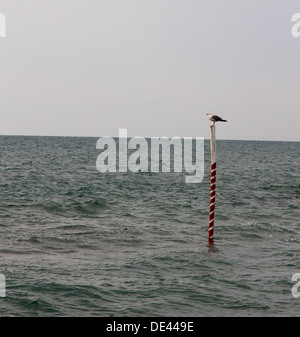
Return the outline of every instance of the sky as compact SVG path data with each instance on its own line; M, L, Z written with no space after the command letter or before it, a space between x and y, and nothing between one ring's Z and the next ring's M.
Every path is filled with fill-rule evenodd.
M229 121L217 124L217 139L300 141L300 38L293 37L291 33L294 24L291 20L294 13L300 13L300 0L91 0L1 0L0 11L6 17L6 37L0 37L0 135L83 136L91 137L118 136L120 128L127 128L129 137L209 137L209 122L205 113L211 112Z

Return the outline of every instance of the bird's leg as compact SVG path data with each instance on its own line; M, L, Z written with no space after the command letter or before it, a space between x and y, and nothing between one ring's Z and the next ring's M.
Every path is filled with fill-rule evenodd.
M212 126L215 126L215 122L214 121Z

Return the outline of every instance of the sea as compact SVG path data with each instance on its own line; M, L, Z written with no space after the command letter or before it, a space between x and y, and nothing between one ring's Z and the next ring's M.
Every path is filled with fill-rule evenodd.
M204 140L204 175L201 183L185 183L186 172L98 172L96 162L100 152L96 147L97 137L76 137L0 136L0 273L2 284L0 302L0 316L27 317L198 317L299 316L300 306L300 249L300 142L217 140L217 165L214 245L208 245L208 230L210 187L210 151L209 140Z

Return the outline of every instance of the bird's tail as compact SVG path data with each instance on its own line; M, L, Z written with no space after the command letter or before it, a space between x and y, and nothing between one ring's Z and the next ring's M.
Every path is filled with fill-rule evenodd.
M219 120L222 122L227 122L227 120L221 119L223 120Z

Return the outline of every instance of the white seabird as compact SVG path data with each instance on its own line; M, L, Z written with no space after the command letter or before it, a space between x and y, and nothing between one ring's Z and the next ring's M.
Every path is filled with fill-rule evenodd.
M209 120L210 120L213 122L213 126L216 124L214 123L220 121L223 122L227 122L227 120L225 120L220 117L216 115L213 115L210 113L205 114L208 116Z

